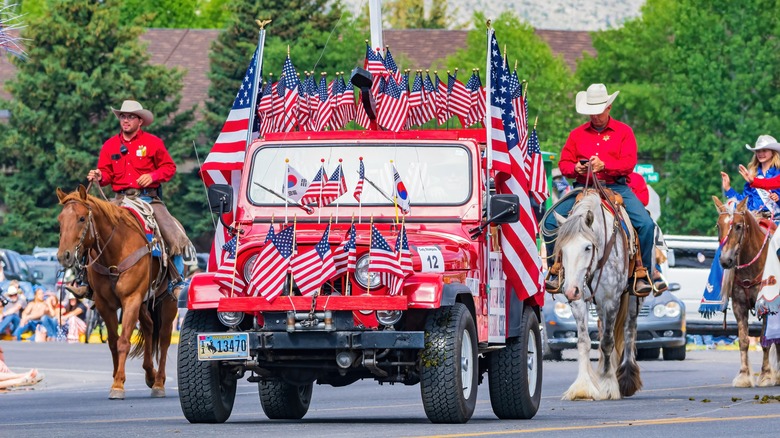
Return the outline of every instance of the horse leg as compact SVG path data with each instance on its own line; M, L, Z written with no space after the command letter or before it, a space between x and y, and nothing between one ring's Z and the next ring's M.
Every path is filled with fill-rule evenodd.
M122 321L122 332L117 342L118 360L118 367L115 375L113 384L109 394L109 399L124 399L125 395L124 384L126 380L126 363L131 347L131 338L138 320L139 310L142 303L142 294L136 294L125 299L122 305L123 310Z
M152 390L152 397L165 397L166 365L167 353L170 346L173 327L173 321L175 320L178 310L176 301L167 295L160 305L161 318L158 338L156 341L159 345L158 350L159 358L158 369Z
M577 346L578 352L578 374L575 381L563 395L562 399L567 400L590 399L596 400L599 396L599 392L596 386L594 373L590 363L590 359L589 355L591 342L587 327L587 305L581 298L570 303L573 315L577 324L578 336Z
M744 293L744 291L738 290L739 286L735 286L731 295L733 311L737 320L739 344L741 363L740 371L731 383L735 387L751 387L755 386L749 365L748 354L749 343L748 334L748 312L746 303L744 303L741 296L736 295L740 293Z
M107 342L112 355L113 369L112 377L116 376L118 365L118 353L117 349L118 333L118 326L117 309L107 305L97 294L95 297L95 305L98 312L102 318L105 324L107 333Z
M780 386L780 346L777 344L773 344L770 349L774 349L774 356L770 352L770 357L774 358L772 361L772 367L775 373L775 385Z
M641 306L641 299L635 296L622 297L623 301L628 297L627 304L628 305L627 314L628 320L625 329L623 354L623 358L617 372L621 395L625 398L633 395L642 388L643 384L640 374L640 370L635 358L635 347L637 328L637 319L639 307Z
M153 322L146 302L143 302L139 310L139 323L141 332L144 339L144 347L142 368L144 369L145 375L145 382L148 387L152 388L155 378L156 371L154 370L153 353L153 342L151 341L153 336Z
M623 327L615 327L617 314L619 307L619 297L617 305L614 299L605 298L600 304L600 318L603 328L600 339L600 355L598 364L599 374L599 383L600 391L599 398L603 400L615 400L621 398L618 382L612 360L615 346L615 330L623 330Z

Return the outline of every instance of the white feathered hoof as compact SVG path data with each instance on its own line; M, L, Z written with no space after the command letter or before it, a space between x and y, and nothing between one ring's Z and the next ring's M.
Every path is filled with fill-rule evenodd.
M622 398L621 396L619 384L617 378L613 376L612 378L605 378L601 380L600 385L601 390L600 393L600 400L619 400Z
M567 400L571 401L576 400L599 400L599 390L592 381L578 378L563 395L562 400Z
M732 382L732 387L738 387L747 388L755 386L752 376L748 373L744 373L740 372L734 379Z

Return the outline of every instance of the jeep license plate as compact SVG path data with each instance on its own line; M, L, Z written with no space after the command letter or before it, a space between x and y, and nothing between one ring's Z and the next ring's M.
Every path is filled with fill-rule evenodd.
M198 335L198 357L199 361L216 360L249 359L248 338L248 333L203 333Z

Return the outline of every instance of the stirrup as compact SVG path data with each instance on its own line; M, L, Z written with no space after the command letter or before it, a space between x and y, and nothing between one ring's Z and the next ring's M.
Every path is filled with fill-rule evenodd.
M662 278L658 278L653 281L653 290L654 296L658 297L659 296L663 294L667 289L668 291L668 285Z
M631 293L638 297L645 297L649 295L654 289L650 278L648 272L646 268L642 266L635 268L632 284Z
M548 271L544 281L545 285L545 289L547 293L554 294L561 293L561 279L563 271L561 264L559 262L555 262Z

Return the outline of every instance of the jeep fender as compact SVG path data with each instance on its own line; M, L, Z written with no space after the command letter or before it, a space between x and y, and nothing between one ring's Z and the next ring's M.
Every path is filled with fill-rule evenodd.
M456 302L460 302L466 305L469 309L473 317L475 317L475 310L474 299L471 290L465 285L461 283L452 283L444 284L441 274L415 274L405 280L404 287L404 291L409 298L408 305L410 309L434 309L447 306L453 306Z
M189 285L181 294L179 298L179 308L186 308L192 310L213 309L217 309L220 299L224 296L215 280L213 271L194 275L191 280Z

